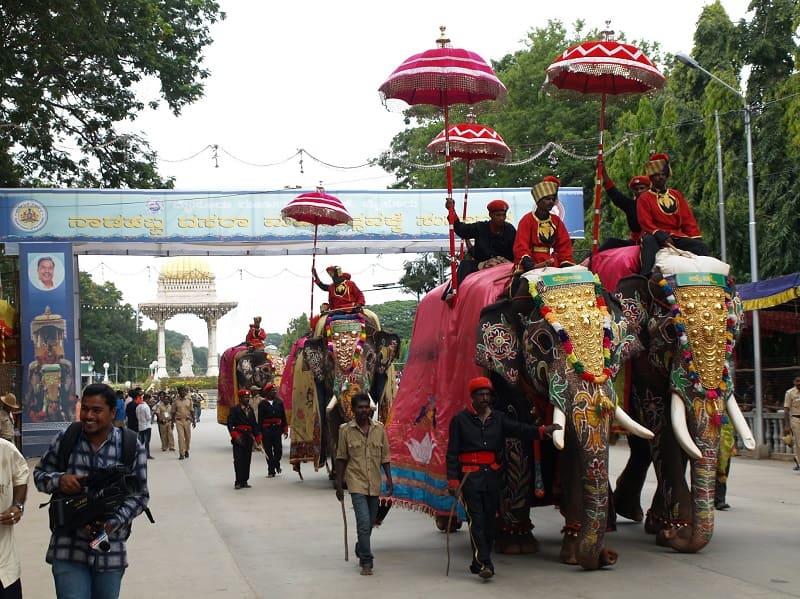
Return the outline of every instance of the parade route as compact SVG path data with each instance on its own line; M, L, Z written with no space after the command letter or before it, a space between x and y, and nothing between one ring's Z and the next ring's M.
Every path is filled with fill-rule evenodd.
M156 459L149 461L150 506L157 523L152 526L144 516L137 518L128 548L130 565L123 579L121 598L302 598L314 596L353 598L471 597L485 595L600 598L719 597L800 597L800 572L797 567L800 476L788 462L734 458L727 498L733 509L717 513L715 536L708 547L693 556L658 547L641 525L620 519L618 532L607 535L607 543L620 553L617 566L589 573L557 562L563 521L554 508L538 508L534 511L535 533L542 547L537 555L495 557L497 576L486 583L466 571L470 559L466 527L451 536L451 574L446 578L445 535L436 530L430 517L393 507L382 527L374 531L375 576L361 577L353 550L356 520L346 496L350 562L344 561L342 512L326 473L304 464L302 483L288 464L288 441L284 441L283 475L267 480L264 454L254 453L249 489L234 490L232 458L226 429L215 422L215 413L206 411L194 432L189 460L178 461L176 452L161 453L156 433L151 448ZM37 492L31 481L24 519L15 531L22 562L23 595L28 598L41 599L55 596L50 567L43 561L49 536L46 509L36 509L49 498ZM612 482L624 464L628 449L624 440L610 450ZM644 497L648 502L655 484L651 468Z

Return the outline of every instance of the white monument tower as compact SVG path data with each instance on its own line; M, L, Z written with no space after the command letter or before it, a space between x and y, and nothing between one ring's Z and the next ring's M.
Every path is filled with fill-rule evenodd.
M220 302L216 295L215 277L211 272L206 259L199 257L175 257L164 260L158 279L157 295L155 301L139 304L140 313L156 321L158 330L157 379L169 378L166 368L165 327L167 320L179 314L194 314L206 321L208 334L208 364L206 376L219 376L219 361L216 338L217 323L220 318L237 306L237 302ZM183 374L186 370L182 367L180 376L192 376Z

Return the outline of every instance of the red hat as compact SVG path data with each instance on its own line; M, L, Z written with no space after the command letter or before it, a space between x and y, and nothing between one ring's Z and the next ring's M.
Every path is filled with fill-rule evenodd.
M485 377L476 377L471 379L469 383L469 390L470 394L478 390L483 389L493 389L492 383L489 378Z
M263 387L262 392L265 394L274 389L275 387L273 383L268 383Z
M240 397L249 396L250 394L249 390L245 389L240 389L238 392L238 396Z
M651 186L651 182L648 176L642 175L631 178L627 188L632 189L636 185L645 185L649 188Z
M495 199L487 204L487 211L491 213L497 211L508 211L509 206L506 202L501 199Z
M340 266L333 265L326 268L326 271L332 279L335 276L341 277L347 280L351 280L351 276L349 273L343 272Z

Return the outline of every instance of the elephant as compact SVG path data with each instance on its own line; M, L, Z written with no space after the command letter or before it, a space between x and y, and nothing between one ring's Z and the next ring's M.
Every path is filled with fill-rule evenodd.
M302 345L296 353L293 363L291 414L292 428L290 460L296 472L300 473L300 463L312 460L316 469L331 458L330 475L333 479L339 426L353 418L350 402L353 395L365 391L375 404L378 420L385 422L396 390L396 381L392 366L399 352L400 339L397 334L380 330L377 317L367 309L363 313L341 314L326 319Z
M639 521L645 518L645 531L656 534L657 543L685 553L696 553L710 542L714 530L715 486L720 430L729 417L747 448L755 448L755 442L737 404L729 371L732 351L741 312L726 265L713 258L688 256L663 251L658 253L656 269L650 277L636 275L621 279L613 292L644 347L644 352L632 357L629 371L631 379L631 414L655 434L649 443L630 438L631 456L616 484L614 500L618 514ZM646 516L642 512L640 493L651 458L657 478L657 488ZM690 485L686 479L687 460L690 465Z
M614 524L608 521L609 510L608 458L609 436L613 422L646 439L653 435L635 422L619 407L612 377L629 354L637 352L641 346L614 302L610 301L592 275L581 266L567 269L541 269L524 275L512 298L486 307L480 315L476 359L498 382L498 408L524 421L538 423L552 421L562 426L552 440L557 452L543 442L535 442L532 453L515 439L507 442L503 497L498 518L498 551L514 553L537 550L537 544L530 532L530 506L557 503L565 519L560 560L591 570L616 563L617 553L604 545L604 532Z
M230 408L238 403L238 390L243 389L250 390L253 385L261 389L267 384L274 382L276 370L271 357L262 349L254 349L245 342L223 351L220 361L220 373L218 377L217 422L227 426L227 419Z

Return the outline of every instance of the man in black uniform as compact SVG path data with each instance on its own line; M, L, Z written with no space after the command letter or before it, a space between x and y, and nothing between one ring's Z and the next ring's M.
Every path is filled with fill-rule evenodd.
M467 224L460 221L453 208L455 202L451 199L446 202L446 208L454 217L454 231L461 239L474 239L475 243L469 252L470 258L465 257L458 266L457 277L459 284L468 275L483 268L504 262L514 262L514 257L513 249L516 232L515 227L506 221L506 216L509 206L505 201L498 199L491 201L487 206L490 220Z
M248 488L252 487L248 484L252 453L254 443L261 444L261 434L252 408L249 403L251 393L245 389L240 389L238 393L239 405L232 407L228 415L227 424L231 437L235 475L235 489Z
M634 177L629 181L628 188L633 192L633 198L626 195L617 188L603 166L602 173L604 188L608 196L616 207L624 212L630 232L630 238L626 240L615 238L609 238L600 246L599 251L610 249L635 245L639 243L642 233L637 214L637 206L636 201L640 195L649 189L651 185L649 177L642 175Z
M550 436L553 431L562 428L557 424L537 426L517 422L491 409L492 383L487 377L476 377L469 382L472 404L455 415L450 424L446 460L449 494L454 495L460 492L468 519L473 555L470 571L485 579L495 575L490 553L494 538L495 515L499 507L499 474L506 437L510 436L533 441Z
M281 471L280 462L282 455L282 446L281 435L288 439L288 425L284 406L278 395L274 384L269 383L261 390L260 394L263 398L258 405L258 421L261 427L262 437L262 443L268 466L268 477L271 478Z

